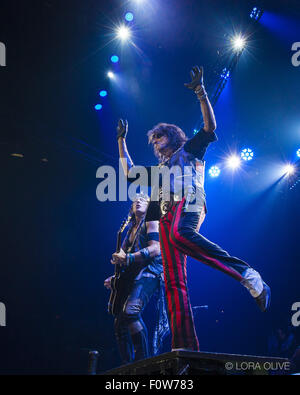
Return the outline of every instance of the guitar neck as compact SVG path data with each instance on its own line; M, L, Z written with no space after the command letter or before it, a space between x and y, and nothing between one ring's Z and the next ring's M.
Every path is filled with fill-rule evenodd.
M130 211L126 219L123 221L121 226L117 234L117 241L116 248L116 252L119 253L121 249L121 246L122 234L124 230L129 223L131 219L131 214ZM115 275L117 275L119 271L119 265L115 264Z
M121 249L121 234L123 234L119 231L117 235L117 241L116 248L116 252L119 253Z

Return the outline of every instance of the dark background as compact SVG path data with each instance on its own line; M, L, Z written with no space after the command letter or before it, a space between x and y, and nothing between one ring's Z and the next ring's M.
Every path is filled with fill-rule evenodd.
M289 191L287 179L280 180L278 169L286 161L294 161L296 151L300 146L299 94L300 68L291 66L292 43L300 40L300 5L298 1L265 2L265 13L259 23L250 25L250 10L261 2L229 0L154 0L137 9L131 2L90 0L0 0L0 39L7 47L7 67L0 67L1 171L1 241L0 302L5 303L7 311L7 326L0 328L0 368L2 373L85 373L88 349L100 351L99 370L103 371L119 364L113 333L112 318L105 312L109 293L103 286L104 279L113 273L109 259L114 250L116 232L129 207L129 202L99 202L96 198L96 169L103 164L117 166L118 157L115 130L119 116L129 120L128 146L136 164L155 164L145 133L159 121L176 123L191 137L200 120L199 105L192 93L184 88L183 83L188 81L190 67L203 64L206 73L212 69L218 57L218 51L228 47L228 38L235 32L246 33L248 45L216 106L218 143L210 147L206 156L207 168L216 163L222 165L224 157L233 151L249 146L255 150L255 159L234 173L225 168L217 179L205 178L209 212L201 231L204 235L260 271L273 290L271 311L262 315L246 291L230 278L191 259L188 264L189 286L193 305L208 305L209 309L198 312L195 318L201 350L232 353L267 354L267 338L277 325L290 322L292 303L299 301L300 256L299 249L299 187ZM129 9L135 12L133 45L120 46L113 38L113 28ZM118 81L109 81L104 75L113 67L118 73ZM112 54L120 55L120 65L112 66L109 59ZM98 91L107 88L109 96L101 100ZM101 102L104 106L101 112L94 111L94 105ZM152 317L150 307L145 318L150 325ZM24 158L12 157L12 153L22 153Z

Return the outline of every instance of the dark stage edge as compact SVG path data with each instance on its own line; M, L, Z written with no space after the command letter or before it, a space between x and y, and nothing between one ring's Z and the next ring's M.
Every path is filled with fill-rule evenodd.
M281 358L267 357L244 355L227 354L203 352L185 351L178 350L162 354L155 357L145 359L140 361L125 365L119 367L102 373L101 375L191 375L279 375L290 374L289 369L289 360Z

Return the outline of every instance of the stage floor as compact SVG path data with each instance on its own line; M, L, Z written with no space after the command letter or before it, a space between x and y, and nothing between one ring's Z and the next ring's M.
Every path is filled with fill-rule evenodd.
M233 354L228 354L177 350L139 361L104 372L102 375L217 375L278 375L289 374L290 368L290 363L288 359L270 357Z

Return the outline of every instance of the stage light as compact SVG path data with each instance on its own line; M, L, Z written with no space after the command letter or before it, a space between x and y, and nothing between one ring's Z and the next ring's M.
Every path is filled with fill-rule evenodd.
M129 12L127 12L125 16L126 21L130 22L133 21L134 17L133 13Z
M111 79L114 79L115 77L114 73L110 71L107 73L107 77Z
M100 111L102 109L102 105L101 104L97 104L96 106L95 104L95 109L96 111Z
M262 15L263 11L257 7L254 7L251 12L250 14L250 18L256 21L258 21Z
M296 153L299 158L300 158L300 148L299 148Z
M234 155L230 156L227 160L227 166L231 168L232 169L236 169L241 165L241 161L239 157L237 155Z
M249 148L246 148L241 151L241 158L246 161L248 161L252 160L254 155L253 151Z
M105 90L101 90L103 91L100 91L99 95L102 97L108 96L107 95L107 91Z
M211 177L218 177L220 174L220 170L218 166L213 166L209 169L209 173Z
M227 81L229 79L230 75L230 71L228 70L226 69L228 68L224 68L220 76L221 78Z
M240 35L235 37L232 40L232 45L234 50L238 52L245 48L246 42L246 40L242 37Z
M111 62L114 63L118 63L119 61L119 57L117 55L113 55L112 57L111 55Z
M11 157L24 158L24 155L19 153L13 153L9 155L13 156Z
M121 41L125 41L129 39L131 35L131 31L130 30L127 26L123 25L119 27L118 26L117 32L117 36Z
M290 175L294 173L295 172L295 168L292 164L288 164L284 166L283 170L283 174L286 175Z

